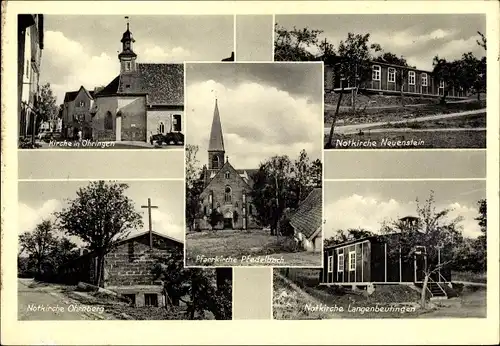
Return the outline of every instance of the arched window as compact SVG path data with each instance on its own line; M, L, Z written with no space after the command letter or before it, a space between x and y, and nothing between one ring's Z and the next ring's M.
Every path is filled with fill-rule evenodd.
M226 186L225 190L224 199L225 203L231 203L232 199L232 191L230 186Z
M225 173L225 179L229 179L230 175L230 173L231 172L227 171Z
M216 155L215 154L212 158L212 168L214 169L218 169L219 167L219 157Z
M252 206L250 203L248 209L249 210L249 214L252 215Z
M165 126L163 122L160 122L159 127L159 133L164 134L165 132Z
M106 114L104 124L105 130L113 130L113 117L111 113L111 112L108 111Z

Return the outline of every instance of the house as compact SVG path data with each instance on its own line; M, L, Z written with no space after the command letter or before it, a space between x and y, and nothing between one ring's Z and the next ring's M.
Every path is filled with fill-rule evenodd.
M294 230L294 236L305 250L315 252L321 252L323 240L322 239L322 192L321 188L314 188L309 194L300 204L297 209L290 218L290 224Z
M120 66L120 74L101 90L94 94L95 103L94 116L92 122L92 139L102 141L129 141L150 142L154 135L181 134L183 129L184 95L184 64L152 63L137 63L137 55L133 50L134 39L127 23L127 28L121 37L122 50L118 55Z
M129 298L135 306L165 306L165 300L162 283L155 280L151 270L156 262L156 257L161 256L163 257L175 250L183 248L182 243L175 239L153 231L141 233L120 241L115 248L105 256L104 283L105 288L121 294ZM88 252L62 266L59 271L60 280L66 283L75 284L80 281L88 283L95 283L97 276L96 272L97 262L96 253Z
M39 96L39 79L40 75L42 51L44 47L44 16L41 14L20 14L18 17L18 111L18 136L22 137L36 135L36 119Z
M82 131L82 139L92 139L92 114L91 112L94 106L94 91L88 91L85 87L81 86L79 90L76 91L66 92L62 110L62 135L68 139L78 139L78 131Z
M422 285L424 278L424 269L428 266L425 246L416 246L412 258L399 252L399 255L393 256L398 252L388 248L392 242L390 237L399 237L398 233L378 236L372 236L345 242L324 248L324 267L321 274L321 285L367 286L378 284L411 284ZM448 269L444 268L431 275L431 281L438 285L451 282L451 273ZM400 220L406 222L409 227L413 227L418 219L414 217L406 217ZM437 265L441 265L441 256L437 257ZM438 252L443 251L445 251L438 248Z
M249 193L253 184L252 175L256 170L238 170L234 168L225 155L225 149L221 121L217 101L215 100L214 113L209 140L208 153L208 167L204 166L202 172L202 177L204 189L200 195L202 216L196 220L196 227L202 230L211 228L209 220L212 213L215 210L222 214L223 222L219 223L215 228L224 229L245 229L257 227L252 201Z
M376 93L390 95L401 95L401 87L403 87L403 94L411 96L434 97L438 97L443 95L445 91L445 82L434 77L432 72L418 69L411 67L407 67L391 64L384 62L374 61L372 64L372 71L370 79L362 83L360 89L370 93ZM334 73L334 65L330 64L325 64L324 69L325 81L325 93L339 92L344 86L344 90L351 90L353 86L349 81ZM466 98L467 94L465 90L460 90L453 86L448 92L448 98ZM401 74L406 78L400 79Z

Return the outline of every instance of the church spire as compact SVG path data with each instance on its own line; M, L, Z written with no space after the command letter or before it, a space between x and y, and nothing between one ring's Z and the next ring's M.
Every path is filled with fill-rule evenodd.
M225 153L224 146L223 135L221 123L217 101L216 99L211 129L208 149L209 163L209 169L220 169L224 163L224 157Z
M127 15L125 18L127 22L126 24L127 28L125 32L123 33L121 41L122 45L122 50L119 54L118 57L120 61L121 65L121 73L135 72L135 61L137 56L133 50L133 44L135 41L131 32L130 31L129 17Z
M211 129L209 145L208 150L211 151L220 151L224 152L224 145L222 129L217 100L216 98L214 112Z

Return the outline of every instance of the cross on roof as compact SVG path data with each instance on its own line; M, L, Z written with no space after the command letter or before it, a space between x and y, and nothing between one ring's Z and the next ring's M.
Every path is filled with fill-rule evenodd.
M149 228L150 248L154 247L153 246L152 235L152 219L151 210L153 209L157 209L158 207L151 204L151 198L148 198L148 205L146 206L141 206L141 208L149 209L148 210L148 214Z

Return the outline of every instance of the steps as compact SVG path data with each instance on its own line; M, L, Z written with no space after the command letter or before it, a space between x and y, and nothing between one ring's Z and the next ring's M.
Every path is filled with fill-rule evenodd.
M438 282L429 281L427 284L427 288L429 292L430 290L431 295L431 299L446 299L449 297L448 296L445 290L442 286L444 284L436 283Z

